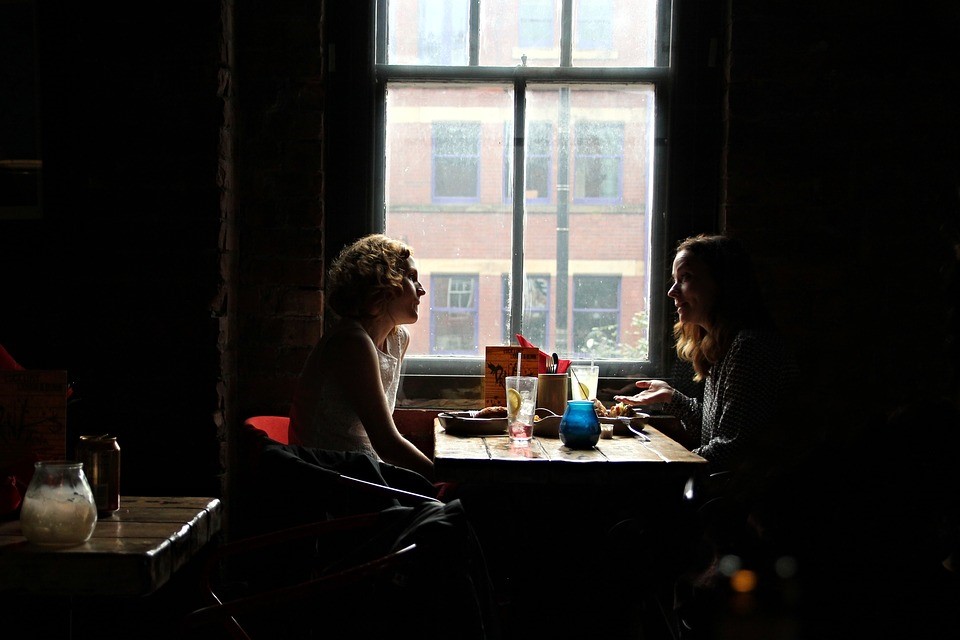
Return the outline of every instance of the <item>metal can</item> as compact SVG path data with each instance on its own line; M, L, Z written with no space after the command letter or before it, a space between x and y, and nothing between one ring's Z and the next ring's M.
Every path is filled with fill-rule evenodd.
M99 516L108 516L120 509L120 448L115 436L103 435L81 435L77 448L77 458L83 465L83 470L92 489Z

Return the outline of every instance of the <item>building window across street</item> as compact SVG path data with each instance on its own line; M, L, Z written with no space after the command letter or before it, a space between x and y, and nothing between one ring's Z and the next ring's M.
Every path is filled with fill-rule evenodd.
M549 337L546 332L550 324L549 320L550 308L550 276L546 274L526 276L525 285L525 298L527 305L524 311L523 325L526 329L525 337L535 344L549 344ZM509 326L510 274L502 274L501 281L502 300L503 302L501 320L504 329L503 344L509 344L515 337L508 335Z
M478 313L477 279L476 275L450 275L438 274L430 277L430 286L432 303L430 313L431 352L435 354L475 354Z
M600 276L574 276L573 316L574 320L574 352L579 357L592 359L609 355L608 351L615 349L620 340L620 292L621 279L618 275Z
M433 129L433 201L477 200L479 196L481 127L479 123L467 122L434 122Z

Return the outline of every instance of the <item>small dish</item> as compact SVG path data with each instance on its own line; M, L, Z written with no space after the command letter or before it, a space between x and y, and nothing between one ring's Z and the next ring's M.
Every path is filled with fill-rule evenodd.
M437 416L445 431L454 435L506 435L508 422L506 418L476 418L477 411L459 411L457 412L442 412Z
M613 435L631 435L629 427L633 427L636 431L642 431L647 423L648 415L640 413L632 416L606 417L599 417L600 425L613 425Z

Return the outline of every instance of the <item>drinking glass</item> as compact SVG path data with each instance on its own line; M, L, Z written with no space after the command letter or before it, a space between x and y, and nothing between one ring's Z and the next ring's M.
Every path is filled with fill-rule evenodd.
M506 403L508 414L508 432L513 442L519 444L526 444L532 438L537 394L538 378L534 376L507 376L506 381Z
M570 367L571 373L570 377L571 383L571 398L575 400L592 400L596 399L598 389L599 373L599 365L573 365Z

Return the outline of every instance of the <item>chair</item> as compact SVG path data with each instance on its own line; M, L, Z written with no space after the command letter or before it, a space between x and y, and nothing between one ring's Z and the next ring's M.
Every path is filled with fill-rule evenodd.
M339 536L364 534L374 529L381 515L373 513L307 524L222 544L215 549L207 559L201 573L201 590L210 604L195 610L187 616L187 629L201 630L222 627L232 639L251 640L256 637L313 637L313 622L303 620L303 610L311 611L326 593L338 596L336 602L342 605L348 592L357 596L357 603L365 600L359 593L375 590L376 581L388 582L410 562L416 551L416 544L411 544L391 552L341 568L331 563L329 572L313 568L298 572L280 564L277 552L284 552L287 557L295 553L310 559L309 549L326 541L339 545ZM223 573L227 561L234 582L224 580ZM331 627L338 626L332 617L328 621ZM295 616L298 608L302 615Z
M271 439L282 444L289 444L289 426L290 418L285 416L261 415L247 418L244 423L245 427L248 427L262 431Z
M382 476L409 481L409 471L379 464L365 455L309 450L272 439L262 425L283 437L286 417L260 416L245 419L238 439L242 472L238 493L244 502L246 519L239 524L243 535L214 548L201 571L201 590L206 604L186 616L186 629L203 631L205 636L220 626L234 639L355 635L358 629L372 633L387 632L392 624L412 626L423 618L410 599L419 594L409 586L427 584L437 570L438 548L432 543L449 535L459 515L454 508L429 495L389 485ZM340 463L338 468L321 466L327 459ZM347 468L358 470L358 474L344 473ZM428 487L429 481L413 473ZM420 540L429 541L422 549Z

